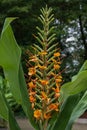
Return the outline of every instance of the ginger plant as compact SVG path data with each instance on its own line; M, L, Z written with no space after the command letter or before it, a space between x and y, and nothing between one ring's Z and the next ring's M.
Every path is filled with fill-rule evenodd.
M54 116L54 115L59 113L60 109L59 96L60 98L60 88L62 80L62 78L60 70L61 60L60 62L61 57L59 48L57 43L55 43L56 38L56 34L54 32L53 34L54 26L51 27L51 23L52 23L54 19L53 14L51 14L52 10L51 8L47 8L47 7L41 9L41 14L39 18L40 21L42 25L42 28L37 27L38 32L38 36L33 35L37 40L39 44L39 45L34 44L33 48L34 52L35 53L30 53L29 59L28 64L29 62L28 77L29 75L28 82L28 86L29 98L33 111L33 115L39 126L41 130L47 130L49 125L48 125L50 121Z

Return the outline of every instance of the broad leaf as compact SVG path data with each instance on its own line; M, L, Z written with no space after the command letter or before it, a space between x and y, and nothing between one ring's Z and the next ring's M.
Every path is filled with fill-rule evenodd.
M4 96L3 92L0 91L0 116L4 119L9 122L9 126L10 130L20 130L20 129L15 119L12 111L11 110L9 105Z
M77 77L79 73L85 70L87 70L87 60L86 60L80 69L77 75L76 75L72 77L72 81L74 81Z
M15 39L10 25L9 24L15 19L13 18L7 18L5 21L3 29L1 34L0 45L0 64L2 67L4 71L5 77L8 80L11 87L12 88L10 88L13 94L13 95L18 102L21 103L21 96L19 87L18 74L20 59L21 55L21 51L17 44Z
M29 100L27 89L26 82L25 84L24 74L22 68L20 64L21 55L21 51L16 41L11 27L10 24L14 19L15 18L7 18L5 21L5 22L2 32L0 42L0 65L2 66L4 73L5 77L9 83L10 85L10 89L14 97L19 104L21 104L24 110L24 111L29 119L31 123L35 128L36 129L38 129L38 127L34 121L33 117L32 116L32 110L30 105Z
M86 91L81 99L76 106L73 111L70 119L68 125L67 123L67 127L66 130L71 130L72 125L76 119L82 115L85 111L86 109L87 111L87 91Z
M69 96L72 95L74 95L86 90L87 90L87 71L86 70L81 72L77 75L77 76L74 81L64 84L61 88L61 93L63 97L63 99L64 99Z
M79 71L80 72L86 70L87 70L87 60L86 60Z
M60 113L54 126L53 130L65 130L67 126L67 124L70 118L73 111L73 110L77 104L79 100L79 95L73 95L75 96L71 96L67 98L62 107Z

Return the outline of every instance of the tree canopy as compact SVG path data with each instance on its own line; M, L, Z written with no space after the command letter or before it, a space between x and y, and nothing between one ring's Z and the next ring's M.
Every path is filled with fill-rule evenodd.
M40 8L44 7L47 5L49 6L47 7L52 7L55 19L55 22L52 24L54 24L57 37L57 41L60 45L62 53L63 61L63 68L65 69L64 74L67 78L68 79L70 79L72 76L73 75L77 73L80 67L87 58L87 36L86 38L87 32L87 1L83 0L35 0L28 1L26 0L0 0L0 32L4 21L6 17L17 17L19 18L13 23L13 27L15 35L16 38L20 46L21 45L30 45L34 43L35 43L35 38L34 40L33 34L36 34L36 26L38 26L40 24L38 18L38 17L40 13Z

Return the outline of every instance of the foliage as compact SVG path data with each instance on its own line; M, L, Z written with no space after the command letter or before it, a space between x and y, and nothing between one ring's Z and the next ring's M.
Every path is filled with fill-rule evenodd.
M17 111L19 109L20 105L18 104L17 103L13 97L12 93L10 91L10 87L8 82L1 76L0 77L0 87L1 91L3 91L5 98L6 96L7 101L9 104L13 111Z
M55 24L56 30L57 40L60 44L62 50L62 54L64 58L62 67L65 68L63 67L69 68L64 71L63 75L65 82L68 81L70 81L72 76L76 74L79 70L85 59L86 60L87 58L85 52L87 52L86 50L87 50L84 44L84 40L86 44L87 24L87 4L86 0L42 0L33 1L35 0L28 1L24 0L0 0L0 32L4 21L6 17L18 17L18 19L13 23L13 28L15 35L16 38L18 42L18 44L23 45L29 45L34 43L36 41L35 40L32 35L36 33L36 29L35 27L40 24L37 19L38 16L40 12L39 10L43 5L43 7L47 4L50 8L50 5L53 9L53 10L55 21L56 22L52 24ZM80 24L80 17L81 15L81 20L82 26ZM83 34L82 31L80 30L83 30Z
M27 88L25 81L23 72L22 67L20 62L21 56L21 51L19 46L18 46L16 41L10 24L14 19L15 18L7 18L5 21L3 29L1 34L0 43L0 66L2 66L6 80L8 81L10 86L10 90L12 93L17 102L21 104L23 108L26 115L35 129L38 130L40 130L36 121L33 116L33 111L31 107L31 103L29 102ZM49 122L49 124L47 128L51 130L71 130L72 125L76 118L77 118L86 110L87 106L87 90L87 75L86 77L87 70L84 68L87 68L87 61L86 61L79 73L75 76L71 82L63 85L60 90L61 94L60 99L59 101L61 102L62 100L62 104L60 106L60 113L59 111L57 118L55 115ZM10 130L20 130L20 129L15 119L11 109L4 95L2 90L0 90L0 113L1 117L2 117L9 122L9 124ZM85 89L85 91L82 97L80 95L81 92L84 91ZM75 92L74 90L74 86L76 90ZM69 88L68 90L66 87L66 86ZM80 109L77 108L81 107L80 108ZM83 83L84 81L84 85Z

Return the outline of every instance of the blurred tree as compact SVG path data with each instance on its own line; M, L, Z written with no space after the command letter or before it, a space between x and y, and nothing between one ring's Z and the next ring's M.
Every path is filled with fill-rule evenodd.
M38 17L40 13L40 8L44 7L47 3L47 5L52 7L55 19L54 25L57 36L57 42L59 42L62 52L63 59L63 68L67 68L64 72L66 79L70 80L71 76L77 73L84 60L87 59L87 36L86 38L87 30L87 1L85 0L35 0L27 1L29 0L0 0L0 30L1 32L2 25L5 18L9 16L14 17L18 17L18 19L13 23L13 27L16 38L19 44L24 46L25 45L29 45L35 42L35 41L32 34L36 34L36 26L40 24L38 21Z

